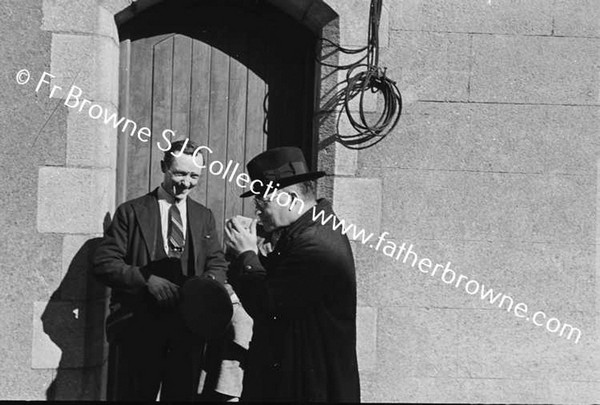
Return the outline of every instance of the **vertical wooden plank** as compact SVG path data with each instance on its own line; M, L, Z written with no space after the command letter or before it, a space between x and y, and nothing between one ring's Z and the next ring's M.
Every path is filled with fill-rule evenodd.
M131 137L133 123L128 125L125 132L118 135L127 138L127 191L125 201L141 196L149 191L150 146L137 138L137 131L141 126L151 126L152 78L152 48L150 39L141 39L131 43L131 60L129 90L130 99L128 104L129 116L124 116L137 125L137 129Z
M247 83L246 120L245 163L246 163L265 149L266 145L264 142L265 135L263 129L265 114L263 105L265 97L265 91L266 87L264 81L255 73L248 69ZM245 216L254 217L255 213L254 204L251 198L246 198L244 201L243 211Z
M280 139L279 123L282 110L282 98L284 83L280 82L281 74L280 70L284 69L286 74L286 81L289 80L290 84L294 79L290 72L290 67L284 67L281 63L282 53L287 52L287 48L277 49L273 38L264 42L262 49L263 59L267 61L265 69L266 99L266 105L264 106L266 127L266 140L265 149L270 149L276 147L281 146ZM262 35L268 38L268 34L263 27ZM294 118L290 116L290 120Z
M119 102L118 117L130 117L129 107L130 97L130 85L131 41L128 38L120 43L119 87ZM127 171L128 137L120 132L120 127L117 130L117 152L116 183L116 192L115 196L117 205L125 201L127 197Z
M172 35L155 43L152 48L153 54L153 64L152 125L151 129L154 136L152 142L147 146L152 146L150 166L150 177L149 190L157 187L162 181L163 175L160 168L160 162L163 154L156 145L161 133L165 130L172 127L171 113L172 109L173 62L173 51L174 39Z
M229 57L217 48L212 48L211 63L211 71L210 75L211 81L209 123L209 146L213 151L208 162L220 161L225 167L227 155L226 151L227 145L227 129L229 82ZM222 238L223 232L223 226L225 218L225 207L226 203L225 182L221 176L207 173L208 180L207 197L207 205L214 213L218 233ZM217 162L214 167L213 172L218 173L220 166Z
M172 130L176 131L177 139L184 139L189 137L190 102L192 51L192 39L183 35L177 35L174 37L173 64L172 105Z
M190 139L200 146L208 146L210 99L210 80L211 50L210 46L198 40L193 40L192 46L191 71L190 117ZM200 180L195 189L191 192L190 196L200 203L206 205L207 186L209 173L207 169L204 169ZM202 155L211 159L205 151Z
M245 146L247 83L247 68L237 60L230 58L229 94L228 123L227 154L227 165L231 160L232 164L230 171L231 173L238 164L238 172L244 171ZM243 201L239 196L244 190L237 186L235 182L235 177L228 175L225 180L226 188L226 203L225 218L229 218L243 213ZM229 181L231 177L233 180Z

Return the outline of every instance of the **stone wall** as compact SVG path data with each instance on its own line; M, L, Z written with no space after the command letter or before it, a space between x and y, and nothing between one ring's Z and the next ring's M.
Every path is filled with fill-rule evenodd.
M600 3L590 0L384 0L380 37L381 63L398 85L406 102L399 126L383 143L358 153L324 141L319 144L319 166L337 175L323 184L340 216L374 233L387 231L389 241L412 243L418 255L443 263L450 261L456 271L582 329L583 336L577 345L526 321L357 242L352 242L359 272L358 347L364 401L483 402L555 403L600 401L599 291L597 279L598 133ZM86 90L86 97L108 109L118 109L118 36L113 16L130 5L129 0L4 0L0 6L0 67L4 96L0 106L2 189L0 272L3 276L0 323L0 399L96 399L104 397L106 353L102 328L106 290L87 277L90 252L101 235L106 215L114 211L116 132L62 105L64 91L49 97L49 84L35 92L35 84L45 70L57 77L50 83L68 89L73 83ZM325 2L340 15L326 30L345 46L361 46L366 40L368 0L333 0ZM21 87L14 82L17 70L30 69L32 81ZM374 112L382 101L371 98L366 109ZM321 141L332 131L331 120L324 123Z
M582 339L576 344L465 292L464 288L456 288L357 242L353 244L358 261L359 305L359 349L363 395L366 401L503 402L537 403L594 402L600 401L600 367L598 319L597 192L599 147L598 134L600 3L591 1L447 0L390 0L382 17L382 65L388 67L388 76L397 81L405 102L402 120L392 135L376 146L358 153L338 148L334 192L337 214L373 232L389 232L388 240L411 243L419 256L446 263L469 278L507 294L535 309L582 329ZM338 1L331 5L340 15L340 37L343 45L362 45L367 33L357 31L367 14L368 1Z
M98 399L104 396L106 353L103 330L106 290L88 276L90 254L102 233L106 216L114 210L116 137L105 125L65 106L63 102L71 85L85 89L86 98L114 110L118 101L118 37L114 20L115 7L122 8L130 3L55 0L37 1L8 0L0 8L0 30L2 34L0 68L2 72L4 95L0 112L0 125L2 129L3 205L2 215L3 235L0 247L0 272L5 277L2 286L2 314L0 399ZM30 70L31 78L27 84L18 86L14 77L20 69ZM44 71L55 77L34 91ZM51 96L52 86L60 86Z

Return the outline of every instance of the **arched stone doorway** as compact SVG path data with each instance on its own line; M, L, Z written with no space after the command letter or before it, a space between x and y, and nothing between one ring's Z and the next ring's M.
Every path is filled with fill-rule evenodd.
M310 165L316 168L316 130L313 119L317 103L317 71L315 62L319 36L307 21L301 23L268 2L251 0L186 0L175 2L160 2L127 19L119 25L120 47L120 114L151 130L152 138L143 142L134 137L120 136L117 172L117 203L142 195L159 185L162 177L159 162L162 153L157 145L165 128L176 132L174 139L190 139L213 150L208 161L235 162L243 170L248 160L265 149L289 145L299 146L303 149ZM194 190L193 197L210 208L214 212L219 234L225 218L241 213L253 215L252 201L239 199L240 187L205 172L200 185Z
M317 169L318 124L315 119L319 98L321 73L316 62L320 49L319 39L323 25L335 17L334 13L319 0L312 3L291 1L286 3L252 0L185 0L176 2L137 2L116 16L120 44L119 115L149 129L152 135L144 141L127 131L119 136L116 191L117 204L144 194L158 186L162 178L159 163L162 153L157 144L163 140L161 135L166 128L176 132L174 139L190 139L213 150L208 160L239 163L242 171L248 160L265 149L287 145L299 146L305 152L309 165ZM251 201L239 199L241 189L233 183L206 172L192 197L209 207L215 215L218 231L221 235L225 219L239 213L252 216L254 209ZM116 361L109 356L108 373L108 396L110 400L112 364Z

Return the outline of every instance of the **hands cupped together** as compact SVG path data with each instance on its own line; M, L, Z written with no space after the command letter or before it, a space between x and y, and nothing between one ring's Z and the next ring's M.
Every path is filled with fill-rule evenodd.
M246 251L253 251L258 254L257 240L258 241L256 229L257 222L256 218L251 221L246 228L243 223L248 221L250 219L241 216L237 216L228 220L225 225L225 234L226 238L225 243L228 249L236 255L236 256Z

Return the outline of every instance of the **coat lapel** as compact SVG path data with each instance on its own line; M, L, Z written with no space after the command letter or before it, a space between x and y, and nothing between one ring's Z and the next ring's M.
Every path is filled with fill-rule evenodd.
M157 188L150 193L138 204L134 206L137 221L147 250L150 254L151 261L157 256L155 250L157 233L159 228L158 225L157 220L160 216L158 203L157 192Z
M201 245L201 238L205 236L201 233L202 231L201 213L196 204L188 197L186 202L187 206L187 214L188 234L190 235L192 242L194 254L197 255L201 250L200 243Z

